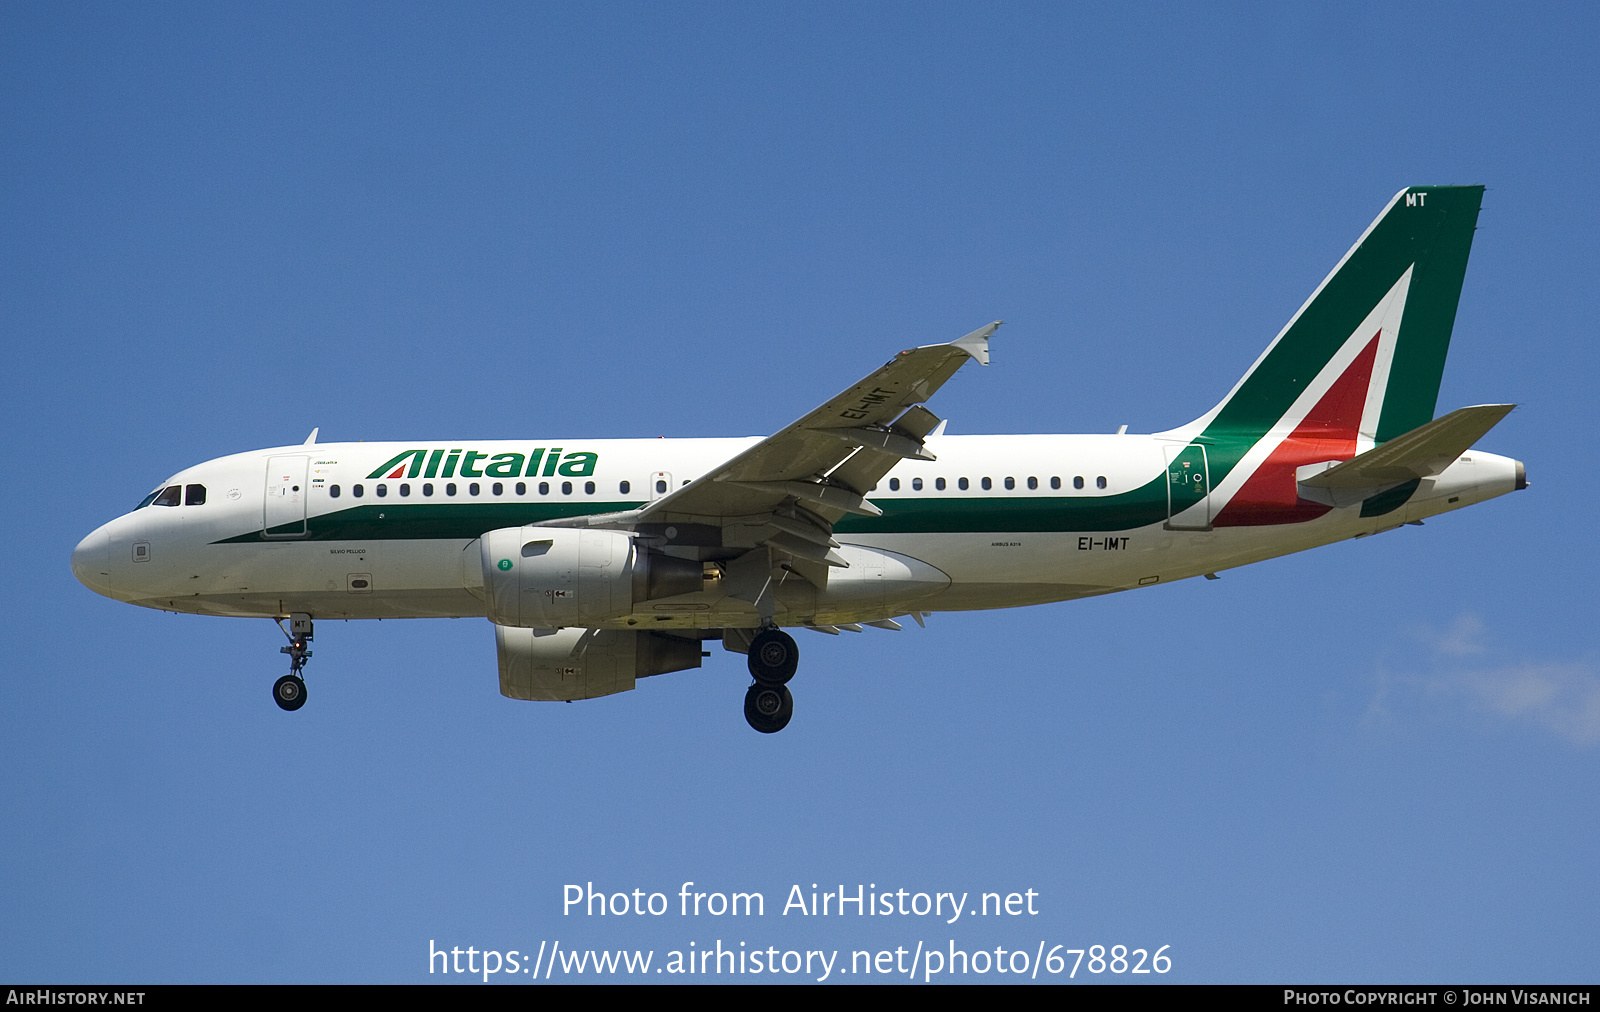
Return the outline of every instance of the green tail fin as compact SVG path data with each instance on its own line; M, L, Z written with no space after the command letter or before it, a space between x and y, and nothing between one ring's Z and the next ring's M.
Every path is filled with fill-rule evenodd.
M1358 416L1360 449L1414 429L1432 419L1484 187L1478 186L1418 187L1399 192L1223 401L1201 418L1172 433L1210 446L1213 484L1218 483L1263 436L1293 430L1325 394L1344 378L1336 396L1365 397L1339 417Z

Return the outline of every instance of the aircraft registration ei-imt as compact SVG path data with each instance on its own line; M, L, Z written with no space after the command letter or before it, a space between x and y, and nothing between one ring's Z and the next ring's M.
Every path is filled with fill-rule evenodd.
M987 366L995 322L950 343L911 348L771 437L738 439L559 439L320 444L314 441L226 456L182 471L77 545L71 565L80 582L104 596L158 610L286 621L290 670L272 688L280 708L300 708L314 619L488 617L496 635L501 694L520 700L578 700L634 689L637 678L700 667L709 640L748 657L745 716L755 730L774 733L790 721L798 650L787 630L897 629L937 611L1005 608L1074 599L1186 579L1404 525L1527 487L1523 463L1472 448L1513 405L1469 406L1433 417L1483 190L1479 185L1403 189L1389 204L1221 402L1188 425L1147 434L953 436L924 404L969 359Z

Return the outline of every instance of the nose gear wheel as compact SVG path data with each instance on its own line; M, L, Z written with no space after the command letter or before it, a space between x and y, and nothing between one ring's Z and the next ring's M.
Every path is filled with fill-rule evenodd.
M306 688L304 682L298 675L292 674L280 677L273 686L273 697L278 706L285 711L295 711L304 705L306 698Z

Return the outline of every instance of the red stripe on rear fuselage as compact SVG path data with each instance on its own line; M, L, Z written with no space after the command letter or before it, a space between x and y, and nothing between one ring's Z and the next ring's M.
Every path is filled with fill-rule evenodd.
M1214 526L1256 526L1307 522L1326 514L1332 507L1298 498L1295 469L1306 464L1353 458L1381 334L1380 330L1293 431L1249 477L1212 522Z

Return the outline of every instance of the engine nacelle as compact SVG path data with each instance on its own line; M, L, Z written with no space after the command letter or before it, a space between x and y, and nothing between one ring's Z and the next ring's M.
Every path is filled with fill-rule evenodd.
M531 526L493 530L481 538L480 553L489 618L497 625L546 629L573 626L590 626L629 615L638 602L702 590L703 568L700 562L642 552L628 535L615 531Z
M521 700L570 700L592 698L633 689L637 678L701 666L701 644L696 640L688 640L658 633L574 628L556 629L515 628L496 625L501 694Z

